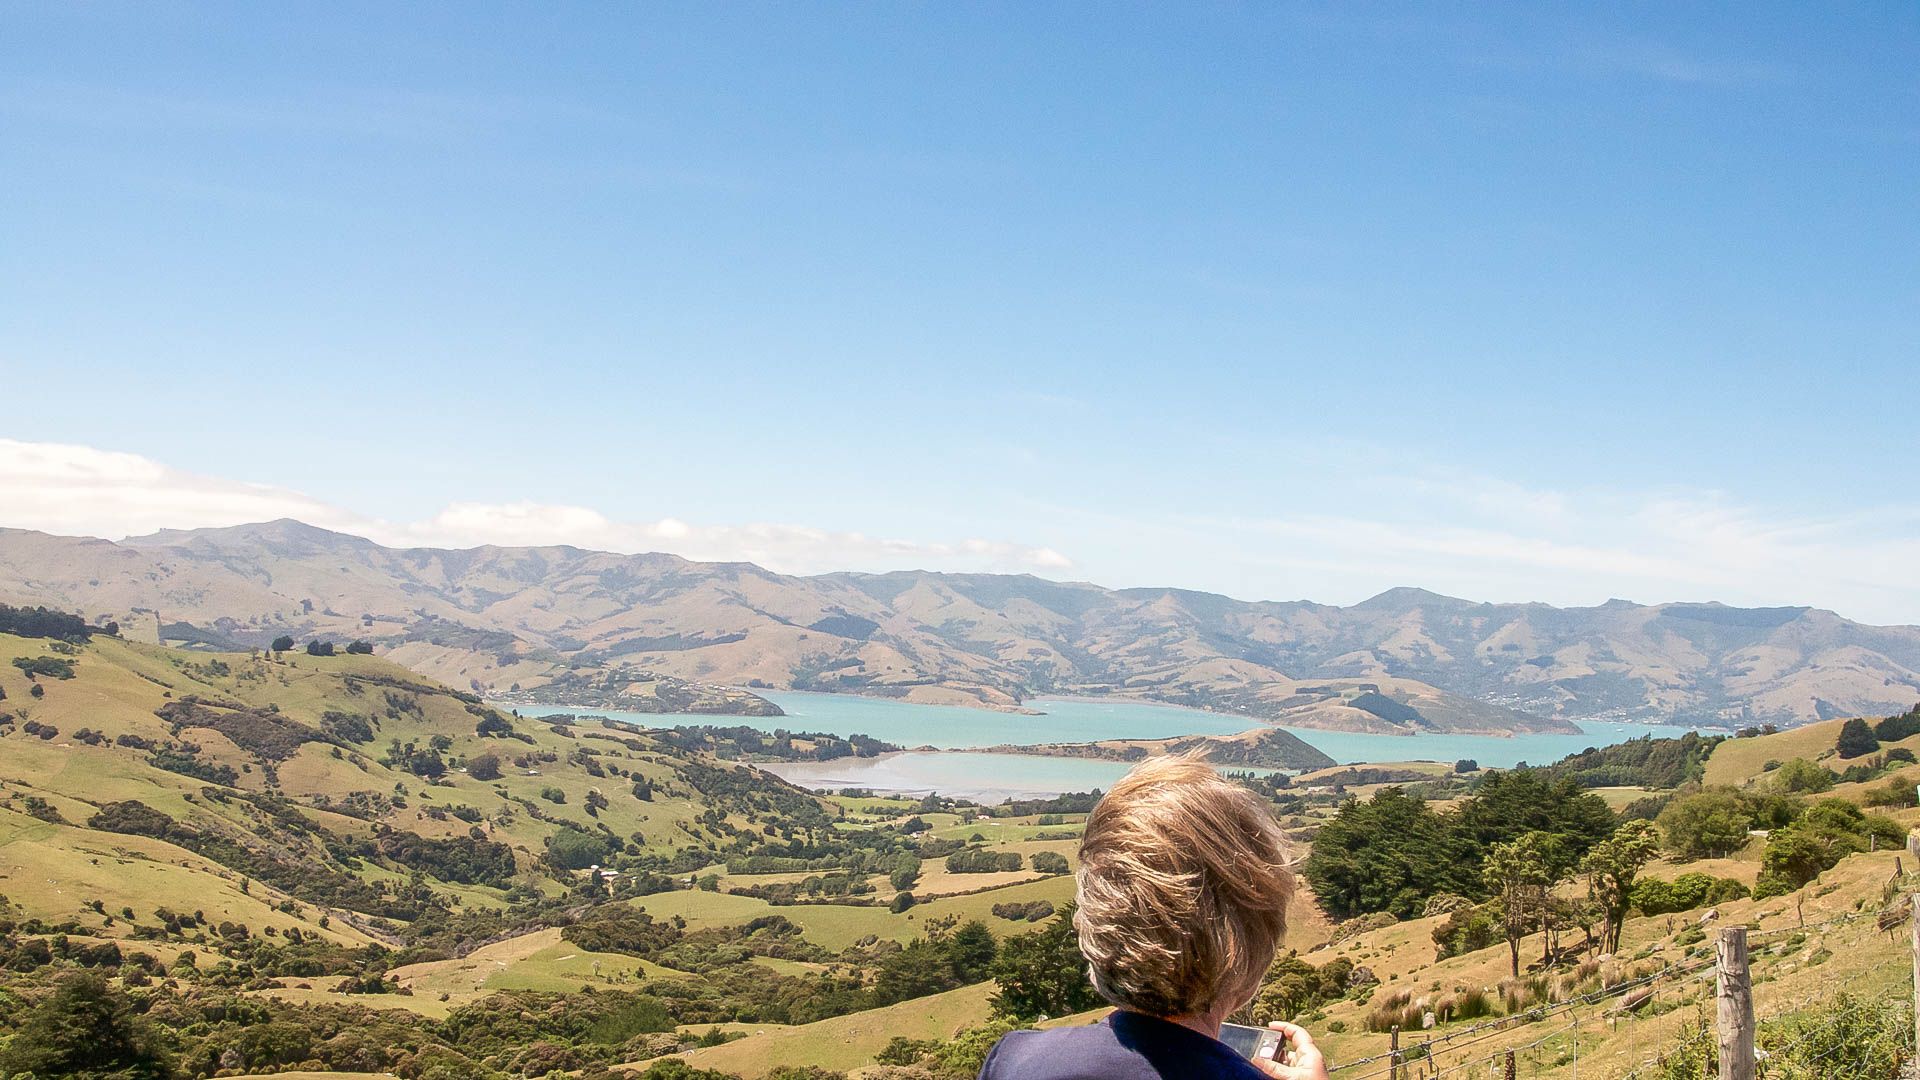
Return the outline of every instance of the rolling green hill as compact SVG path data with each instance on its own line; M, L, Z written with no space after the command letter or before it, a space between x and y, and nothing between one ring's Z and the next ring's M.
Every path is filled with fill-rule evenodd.
M509 1078L568 1071L584 1078L767 1075L792 1067L863 1072L895 1059L913 1075L960 1076L1006 1021L994 1014L996 959L1044 938L1070 900L1083 801L990 809L949 801L812 794L714 754L739 750L730 728L652 734L596 722L518 717L375 656L187 651L55 627L47 637L0 632L0 1034L0 1068L43 1045L61 1015L117 1015L125 1053L150 1052L178 1077L249 1073ZM1472 1022L1459 1008L1516 1016L1701 953L1697 908L1713 906L1778 938L1763 957L1769 1005L1802 1009L1834 978L1877 990L1897 983L1905 957L1866 947L1874 914L1890 888L1900 828L1914 824L1920 716L1886 721L1878 747L1841 758L1839 722L1757 737L1627 743L1522 774L1350 768L1299 779L1255 778L1292 836L1317 843L1305 875L1398 875L1405 891L1320 893L1357 917L1336 926L1305 887L1289 913L1288 947L1253 1010L1303 1017L1345 1059L1379 1052L1387 1023L1440 1007L1437 1035ZM1453 866L1520 828L1557 828L1582 846L1636 818L1658 818L1662 843L1707 819L1666 813L1690 800L1738 807L1731 844L1700 858L1668 853L1646 865L1617 958L1597 956L1584 883L1571 863L1559 870L1556 945L1529 929L1517 979L1478 875ZM1676 984L1655 1011L1607 1017L1579 1052L1622 1065L1679 1031L1676 1013L1700 994ZM1369 811L1403 823L1390 845L1351 826ZM1784 861L1796 834L1826 846L1817 866ZM1429 833L1452 854L1437 861L1416 842ZM1770 820L1773 835L1749 835L1747 815Z
M278 1067L488 1076L646 1060L715 1029L814 1022L968 987L974 1002L996 939L1026 932L1071 898L1072 824L1035 825L1035 815L978 821L986 811L949 803L817 796L715 755L728 729L690 729L654 735L596 722L522 719L375 656L189 652L93 632L41 638L0 632L0 1001L50 1007L100 973L97 992L144 1002L183 1074ZM994 852L1013 868L984 873L946 864L955 852ZM343 1037L349 1028L379 1031L378 1047ZM266 1025L286 1044L261 1045L249 1033ZM497 1029L502 1006L523 1018ZM0 1020L0 1069L9 1036ZM921 902L894 902L904 887Z

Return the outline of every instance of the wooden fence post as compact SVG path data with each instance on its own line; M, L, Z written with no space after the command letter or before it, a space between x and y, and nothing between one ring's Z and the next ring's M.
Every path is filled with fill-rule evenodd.
M1915 977L1914 996L1916 1007L1916 1016L1915 1021L1916 1037L1920 1039L1920 892L1910 896L1911 916L1911 935L1914 973Z
M1505 1080L1517 1080L1517 1065L1516 1052L1509 1048L1505 1053L1505 1067L1504 1072Z
M1719 1080L1755 1080L1755 1025L1745 927L1729 927L1721 930L1717 942L1717 1010L1719 1045Z
M1400 1035L1400 1028L1396 1025L1391 1028L1390 1061L1389 1076L1391 1080L1401 1080Z

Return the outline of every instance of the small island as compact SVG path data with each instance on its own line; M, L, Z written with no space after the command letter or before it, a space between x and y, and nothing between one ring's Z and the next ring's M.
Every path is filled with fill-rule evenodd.
M493 700L506 705L564 706L650 714L678 714L774 717L787 715L777 704L749 691L729 686L691 681L647 671L625 670L614 672L567 671L544 683L496 695Z
M1331 757L1282 728L1260 728L1232 735L1183 736L1159 739L1120 739L1081 743L1061 743L1022 745L1002 745L986 748L986 752L1133 762L1160 755L1194 753L1212 765L1275 769L1310 770L1326 768L1337 764Z

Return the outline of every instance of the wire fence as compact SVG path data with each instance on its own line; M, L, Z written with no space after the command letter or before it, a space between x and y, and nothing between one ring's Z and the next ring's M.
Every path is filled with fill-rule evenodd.
M1663 1046L1627 1067L1616 1046L1608 1058L1596 1053L1618 1024L1643 1008L1662 990L1714 983L1722 960L1708 943L1657 970L1555 1002L1446 1031L1422 1033L1419 1041L1333 1065L1328 1072L1338 1080L1512 1080L1549 1073L1574 1080L1711 1080L1718 1075L1720 1033L1711 1015L1713 990L1700 1002L1701 1014L1679 1031L1661 1036ZM1894 1079L1915 1053L1911 1004L1847 998L1842 992L1833 998L1807 1000L1773 1008L1761 1026L1755 1077L1771 1080L1803 1080L1831 1076ZM1820 921L1744 933L1746 944L1766 949L1794 935L1813 937L1878 915L1875 911L1841 914ZM1743 950L1737 979L1743 986L1751 984ZM1743 1037L1752 1041L1756 1030L1749 1025Z

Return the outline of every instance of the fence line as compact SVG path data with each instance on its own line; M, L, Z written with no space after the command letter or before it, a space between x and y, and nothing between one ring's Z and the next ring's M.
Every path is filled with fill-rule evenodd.
M1725 971L1719 956L1671 962L1660 970L1545 1006L1521 1011L1435 1036L1422 1042L1335 1065L1328 1070L1331 1075L1385 1062L1382 1067L1341 1080L1375 1080L1380 1077L1408 1075L1407 1068L1424 1066L1423 1075L1436 1080L1537 1047L1569 1033L1573 1034L1572 1067L1577 1077L1579 1026L1590 1019L1607 1020L1606 1012L1574 1018L1568 1026L1521 1046L1501 1048L1486 1056L1443 1065L1436 1063L1441 1055L1454 1055L1507 1033L1519 1025L1534 1024L1570 1013L1576 1009L1624 996L1643 987L1712 970L1722 979L1732 976L1745 985L1749 978L1743 962L1737 972ZM1877 916L1877 912L1852 912L1815 922L1747 933L1747 942L1798 933L1811 933ZM1677 1049L1644 1062L1627 1074L1624 1080L1633 1080L1678 1052L1688 1052L1696 1042L1714 1036L1713 1026L1704 1026L1689 1033ZM1751 1046L1753 1034L1751 1027L1741 1036ZM1751 1080L1750 1072L1734 1080ZM1746 932L1745 926L1725 929Z
M1539 1022L1578 1007L1621 996L1641 987L1670 977L1677 978L1713 966L1712 961L1697 961L1690 964L1671 964L1655 972L1580 995L1550 1006L1538 1007L1480 1023L1471 1027L1441 1034L1421 1044L1422 1051L1451 1052L1502 1033L1498 1031L1455 1047L1441 1046L1483 1031ZM1402 1047L1399 1051L1390 1051L1339 1064L1327 1070L1332 1074L1397 1057L1404 1061L1411 1049ZM1368 1073L1351 1080L1364 1080L1379 1073Z

